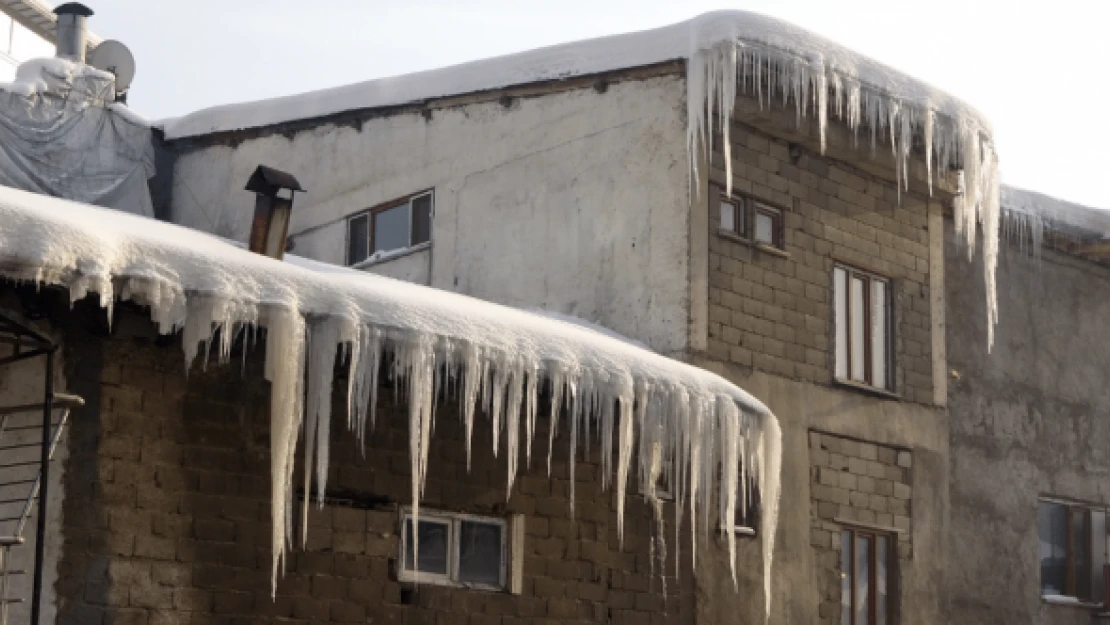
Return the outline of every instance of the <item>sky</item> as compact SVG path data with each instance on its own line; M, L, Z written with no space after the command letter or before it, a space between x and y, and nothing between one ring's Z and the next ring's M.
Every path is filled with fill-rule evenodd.
M1110 112L1110 3L1100 0L989 0L931 0L926 2L859 0L562 0L404 0L85 0L96 12L89 25L97 35L125 42L136 56L138 70L129 97L129 106L152 120L177 116L212 105L272 97L438 67L564 42L667 25L713 9L744 9L778 17L818 33L956 95L984 113L994 125L1004 182L1096 207L1110 208L1110 118L1104 113Z

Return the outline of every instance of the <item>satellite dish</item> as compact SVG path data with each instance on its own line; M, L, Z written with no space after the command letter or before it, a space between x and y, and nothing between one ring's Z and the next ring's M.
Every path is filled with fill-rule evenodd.
M115 84L117 93L122 93L128 89L135 75L135 60L129 49L119 41L113 40L105 40L92 51L89 57L89 64L98 69L110 72L116 76Z

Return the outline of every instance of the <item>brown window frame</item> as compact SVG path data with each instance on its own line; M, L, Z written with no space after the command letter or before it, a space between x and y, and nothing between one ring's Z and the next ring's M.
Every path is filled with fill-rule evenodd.
M410 205L409 230L409 248L431 242L431 223L434 219L435 207L435 196L434 189L427 189L382 203L350 215L345 218L345 266L351 266L365 261L374 255L375 229L375 217L380 214L406 204L411 204L415 200L425 195L430 196L428 240L412 243L413 229L413 213ZM367 256L361 259L352 260L350 245L351 226L352 222L363 217L367 218Z
M733 228L725 228L722 221L718 224L720 229L745 239L748 230L746 218L747 214L745 198L733 196L734 197L726 196L723 192L718 195L718 216L719 218L722 205L728 204L733 208Z
M753 242L759 245L769 245L780 250L784 250L784 228L785 210L758 200L751 200L751 237ZM755 226L757 216L761 214L770 218L772 223L772 242L758 241Z
M842 526L840 534L842 550L844 533L850 534L850 553L848 557L850 569L847 573L841 568L841 576L847 575L851 594L848 623L843 622L843 613L841 613L841 625L857 625L857 559L856 554L857 538L862 537L870 539L870 559L868 563L867 625L890 625L897 620L894 616L896 600L894 602L894 566L896 562L897 537L894 533L851 526ZM878 537L887 538L887 547L885 568L886 576L887 601L886 624L877 624L878 592Z
M845 354L846 368L844 376L840 376L836 370L839 345L839 339L834 318L833 329L834 356L833 361L834 377L837 381L852 384L860 384L884 391L894 392L894 347L895 343L894 328L894 281L888 277L839 262L834 262L832 292L834 317L836 313L836 269L845 271ZM874 313L872 305L873 290L872 283L877 281L885 284L885 342L883 349L885 356L885 379L882 386L875 383L872 329L874 325L872 318ZM864 324L864 369L863 380L856 380L853 376L852 348L853 344L853 326L851 285L853 278L861 279L864 284L863 292Z
M730 229L724 227L722 222L718 221L718 229L756 247L771 248L780 252L785 252L785 217L787 212L785 208L744 193L725 194L724 190L717 188L717 216L720 220L720 207L724 204L731 204L734 210L733 219L734 228ZM764 214L772 218L772 243L757 240L755 234L756 214Z
M1040 497L1038 501L1038 508L1045 504L1063 507L1066 511L1065 528L1065 572L1064 587L1059 594L1084 602L1094 601L1100 591L1096 590L1093 575L1097 560L1101 559L1105 565L1105 554L1095 553L1092 537L1094 530L1093 517L1096 513L1106 515L1108 511L1103 506L1065 501L1049 497ZM1077 551L1085 552L1085 576L1081 579L1075 574L1078 568ZM1082 516L1082 536L1076 536L1075 527L1076 516ZM1039 581L1040 594L1047 597L1043 569ZM1041 531L1039 514L1038 513L1038 535Z

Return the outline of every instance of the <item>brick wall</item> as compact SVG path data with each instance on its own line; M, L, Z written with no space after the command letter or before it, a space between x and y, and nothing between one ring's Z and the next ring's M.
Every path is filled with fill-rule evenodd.
M612 493L601 491L598 458L579 462L575 519L569 517L565 434L558 438L552 480L546 477L546 422L541 422L530 470L523 469L511 498L506 501L504 455L494 460L484 416L475 425L473 470L467 475L460 423L451 406L439 408L424 507L492 516L526 514L522 595L421 585L414 592L396 581L394 569L398 552L399 506L408 505L410 491L406 408L383 389L376 432L371 436L364 456L336 417L329 490L355 505L329 505L311 512L307 549L294 548L274 599L270 595L270 515L268 390L259 373L261 354L251 353L243 376L238 365L195 368L186 381L178 346L159 346L141 331L126 337L128 324L117 321L113 337L99 340L74 331L65 345L73 364L74 388L89 397L90 408L74 418L63 515L65 542L58 585L60 623L151 625L186 623L224 624L354 622L433 624L679 623L692 621L693 587L687 563L682 580L668 579L666 602L649 558L650 512L638 497L630 494L624 548L618 546Z
M872 443L811 431L809 435L811 486L811 544L816 551L817 575L821 600L819 612L823 625L836 625L840 623L841 597L841 532L845 527L884 528L896 543L897 565L893 567L892 578L897 581L899 570L908 566L913 556L911 517L912 490L911 486L912 452ZM891 606L897 606L897 583L893 583Z
M715 358L798 380L826 384L832 382L833 358L832 268L834 260L891 278L894 298L895 390L907 400L923 403L933 402L928 277L929 258L926 201L903 192L900 206L895 184L848 165L801 148L801 158L791 159L789 143L771 137L750 126L734 123L731 129L733 189L784 209L785 258L755 249L718 233L720 216L713 193L724 188L725 174L719 136L715 142L710 178L711 190L709 258L709 354Z

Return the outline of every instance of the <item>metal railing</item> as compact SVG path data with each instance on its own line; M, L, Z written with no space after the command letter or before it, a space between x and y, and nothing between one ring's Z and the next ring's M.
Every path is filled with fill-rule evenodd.
M12 550L24 544L24 531L36 500L39 504L36 525L30 625L40 625L42 590L51 461L67 422L70 409L84 404L82 397L54 392L54 366L58 345L36 331L4 315L0 315L0 343L11 346L11 354L0 358L0 367L45 356L42 400L38 402L0 407L0 525L9 524L12 532L0 536L0 625L7 625L10 605L22 602L24 598L11 596L11 578L27 571L11 569ZM41 422L20 421L17 415L38 413L42 415ZM56 410L58 414L56 423L54 417Z

